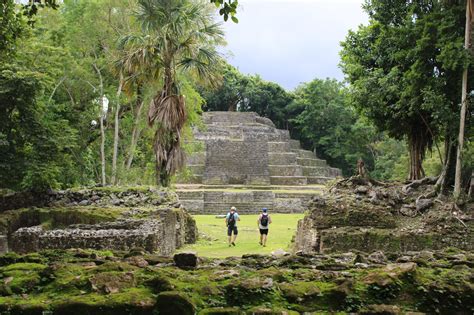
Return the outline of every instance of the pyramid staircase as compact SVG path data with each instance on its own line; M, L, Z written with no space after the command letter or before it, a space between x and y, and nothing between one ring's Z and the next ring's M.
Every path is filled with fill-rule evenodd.
M273 208L280 212L297 212L304 211L306 202L313 195L320 192L323 184L341 175L341 170L327 166L326 161L318 158L314 152L302 149L298 140L291 139L288 130L278 130L270 120L259 116L255 113L217 112L208 112L203 115L205 128L201 130L194 130L194 147L198 148L187 159L187 170L179 176L177 186L180 199L190 211L200 213L218 213L228 206L234 205L243 212L252 212L262 207Z

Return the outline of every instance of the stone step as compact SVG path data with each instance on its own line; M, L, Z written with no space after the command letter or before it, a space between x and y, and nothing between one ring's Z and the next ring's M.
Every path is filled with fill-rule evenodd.
M269 155L269 164L272 165L292 165L296 164L297 159L297 155L295 153L289 152L282 152L274 153L270 152Z
M198 214L204 213L204 200L200 199L185 199L181 200L180 198L180 202L181 204L188 212Z
M296 192L275 192L275 198L281 199L296 198L307 201L309 201L313 196L317 195L321 195L323 192L323 190L315 192L314 191L309 194L304 194Z
M270 176L301 176L303 175L303 171L301 166L297 165L269 165Z
M274 203L275 201L274 209L272 210L276 213L301 213L301 209L303 209L306 207L307 201L303 201L302 199L298 198L275 198Z
M226 191L230 190L241 191L271 191L278 192L279 190L283 190L287 191L289 190L294 191L298 193L307 193L304 191L309 191L308 194L312 191L319 191L325 187L322 185L317 185L295 186L287 185L289 186L275 185L265 185L267 186L259 185L233 185L235 184L227 185L208 185L199 183L197 184L185 184L179 183L175 185L178 190L195 190L218 191Z
M309 158L313 159L317 157L315 155L312 151L306 150L298 150L297 153L298 153L298 157L301 158Z
M330 168L326 166L327 167L321 166L302 166L302 171L304 176L330 176L332 177L330 173Z
M290 144L291 143L284 141L286 142L268 142L268 151L277 153L280 152L290 152L291 149Z
M289 141L291 149L293 149L297 150L301 149L301 145L299 140L290 139Z
M203 213L210 214L226 214L232 206L236 207L239 214L254 213L260 213L262 208L267 208L271 212L273 209L273 204L271 200L267 202L258 202L260 203L252 202L247 202L249 203L244 202L238 203L240 202L204 202L203 209Z
M186 156L186 164L189 165L203 165L205 164L206 156L206 152L195 152L191 154Z
M203 197L205 202L213 202L218 200L220 202L244 202L250 200L254 202L266 201L270 200L274 198L274 193L271 191L260 191L203 191Z
M310 184L324 184L328 182L329 181L334 180L334 177L318 176L308 176L307 179L307 183Z
M201 199L201 201L204 196L204 191L202 190L177 190L176 192L180 200L184 200Z
M326 161L324 160L313 158L297 158L297 164L303 166L327 166Z
M307 178L304 176L270 176L270 181L272 185L306 185L307 183Z

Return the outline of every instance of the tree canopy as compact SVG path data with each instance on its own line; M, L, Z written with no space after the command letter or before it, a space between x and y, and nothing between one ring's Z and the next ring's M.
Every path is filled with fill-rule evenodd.
M372 121L381 130L398 139L407 139L410 150L410 179L420 179L424 174L422 164L426 151L432 149L434 143L442 139L447 140L449 146L453 146L452 138L455 133L457 124L456 120L460 98L460 83L462 68L472 61L463 48L464 5L460 3L439 1L431 2L402 1L396 2L374 0L366 2L364 8L370 17L369 24L350 33L342 44L341 61L342 68L350 84L352 101L355 107Z

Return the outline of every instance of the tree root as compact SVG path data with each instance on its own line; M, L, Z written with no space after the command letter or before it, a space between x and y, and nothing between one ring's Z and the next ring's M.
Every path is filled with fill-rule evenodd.
M409 189L413 189L423 185L432 185L436 183L439 176L434 176L436 177L426 177L422 179L418 180L415 180L408 184L402 187L402 191L404 194L408 194Z

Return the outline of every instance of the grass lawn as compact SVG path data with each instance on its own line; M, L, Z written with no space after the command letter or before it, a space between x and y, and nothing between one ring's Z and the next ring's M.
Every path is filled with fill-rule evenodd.
M271 214L273 223L271 224L268 236L267 247L263 247L259 245L259 233L257 225L257 221L258 215L240 215L241 221L238 222L238 235L235 247L228 247L227 234L227 229L224 218L217 218L213 215L194 215L199 232L200 238L196 244L186 246L180 251L192 250L197 252L199 256L206 257L220 257L239 256L252 253L268 254L277 249L281 249L288 250L289 245L296 230L298 220L303 218L304 214Z

